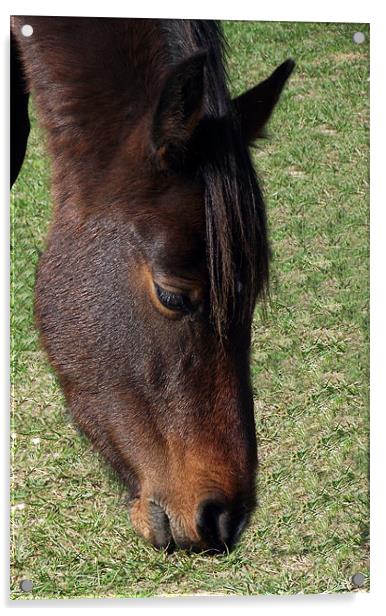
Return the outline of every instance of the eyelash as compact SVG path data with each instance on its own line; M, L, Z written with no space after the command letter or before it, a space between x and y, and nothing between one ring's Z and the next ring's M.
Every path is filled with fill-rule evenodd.
M154 283L157 296L159 300L164 306L170 310L179 311L189 314L193 312L193 307L189 299L186 295L182 294L173 293L164 289L155 283Z

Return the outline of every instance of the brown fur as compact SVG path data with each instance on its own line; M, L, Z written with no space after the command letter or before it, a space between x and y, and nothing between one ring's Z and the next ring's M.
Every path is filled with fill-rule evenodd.
M17 17L12 22L41 124L46 132L53 165L54 216L45 251L40 260L36 286L36 315L42 342L58 375L74 419L129 487L131 519L138 532L159 547L174 541L177 545L219 549L237 539L255 504L256 443L249 371L250 328L254 303L267 278L267 257L263 204L242 135L252 132L238 125L227 90L217 27L199 22L164 22L153 20ZM184 293L195 310L185 314L161 304L155 283L170 291ZM26 22L35 28L31 39L21 37L20 28ZM245 165L237 168L240 153Z

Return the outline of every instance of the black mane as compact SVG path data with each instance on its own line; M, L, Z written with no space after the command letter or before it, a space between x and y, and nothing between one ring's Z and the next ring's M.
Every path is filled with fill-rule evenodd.
M232 317L251 320L257 296L264 294L269 279L269 249L267 237L265 206L247 145L244 140L228 89L226 63L227 47L220 25L215 21L162 20L162 29L166 34L172 58L175 62L200 50L206 50L208 54L206 77L207 81L207 94L205 114L196 139L199 144L200 175L203 179L205 190L205 199L208 267L210 275L210 286L212 318L221 337L225 337L227 328Z

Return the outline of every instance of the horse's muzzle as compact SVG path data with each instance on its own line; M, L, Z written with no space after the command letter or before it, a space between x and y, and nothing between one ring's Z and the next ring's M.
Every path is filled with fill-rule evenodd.
M173 518L168 516L164 509L158 504L151 502L149 508L149 522L151 529L151 541L155 547L172 551L177 548L198 552L205 551L211 554L220 553L231 550L237 541L246 525L249 516L244 509L227 504L220 500L210 499L202 502L197 509L194 537L188 537L189 533L183 531Z

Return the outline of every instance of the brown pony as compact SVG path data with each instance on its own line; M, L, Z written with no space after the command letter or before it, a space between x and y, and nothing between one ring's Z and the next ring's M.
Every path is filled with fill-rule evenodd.
M58 375L74 420L118 473L129 489L131 520L136 530L157 547L175 546L195 549L222 550L232 547L246 525L255 504L256 441L249 366L251 324L256 298L267 288L269 255L264 205L248 147L261 133L295 64L288 59L268 79L231 101L224 66L224 42L219 25L209 21L92 18L16 17L11 22L29 89L33 93L41 125L46 131L53 167L54 218L37 273L35 309L43 344ZM33 36L22 36L22 25L32 25Z

